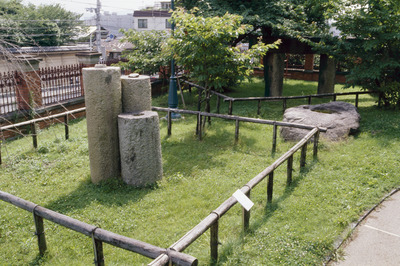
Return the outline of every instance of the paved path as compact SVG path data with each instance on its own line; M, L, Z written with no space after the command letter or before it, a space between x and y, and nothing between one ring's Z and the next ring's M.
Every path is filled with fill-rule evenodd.
M344 266L346 265L381 266L400 265L400 192L397 192L388 198L366 217L366 219L357 226L349 240L343 245L341 249L344 253L344 256L341 261L328 263L331 265L336 265Z

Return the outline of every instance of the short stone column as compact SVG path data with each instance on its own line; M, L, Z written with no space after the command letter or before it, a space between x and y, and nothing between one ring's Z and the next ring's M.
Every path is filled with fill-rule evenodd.
M121 176L125 183L138 187L144 187L154 183L162 178L163 173L162 166L161 149L159 127L159 122L158 113L151 111L144 111L139 113L125 113L118 116L119 136L120 141L121 163Z
M122 108L124 113L135 112L147 111L151 111L151 90L150 77L148 76L135 74L131 74L128 76L121 76L122 96Z
M15 57L22 62L19 64L20 70L20 82L16 91L17 105L19 110L29 110L37 108L42 107L41 81L39 70L39 64L41 59L37 58L27 55Z
M85 91L85 97L87 124L91 178L92 182L95 183L111 178L116 178L120 177L120 158L118 134L118 115L122 112L121 92L120 67L107 67L104 65L96 65L94 68L83 68L83 80Z
M121 176L125 183L138 187L143 187L154 183L162 178L163 172L162 166L161 145L159 129L159 118L157 113L151 111L151 92L150 77L132 74L128 76L121 77L122 90L123 114L118 116L119 136L121 160Z

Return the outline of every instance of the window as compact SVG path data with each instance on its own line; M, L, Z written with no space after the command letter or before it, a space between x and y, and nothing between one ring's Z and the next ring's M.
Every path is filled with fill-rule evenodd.
M147 19L138 19L138 28L146 28L148 27L147 23Z
M165 22L165 26L168 30L169 29L172 27L170 22L168 20L170 19L166 19Z

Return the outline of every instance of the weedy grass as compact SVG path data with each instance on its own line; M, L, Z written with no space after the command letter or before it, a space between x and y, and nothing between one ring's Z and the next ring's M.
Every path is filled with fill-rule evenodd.
M239 143L234 143L235 122L213 119L211 125L207 125L203 141L198 141L195 134L196 120L195 116L185 115L183 119L173 122L171 136L167 136L166 119L160 119L164 174L164 179L151 187L139 189L127 186L117 179L94 185L90 182L90 177L86 125L85 119L76 120L71 127L69 140L64 140L62 124L41 131L38 136L39 148L34 150L29 137L3 143L0 190L7 192L82 221L122 235L167 248L203 219L236 191L294 145L279 139L276 153L271 155L272 139L272 126L240 123ZM252 191L251 198L255 204L251 211L250 230L246 235L242 233L240 206L234 206L220 221L219 237L221 242L218 262L210 262L208 231L184 251L198 258L201 265L213 264L222 265L299 265L321 264L332 251L334 241L343 230L366 210L378 202L384 194L400 184L398 169L400 165L399 110L377 109L375 97L364 95L360 97L359 111L362 117L360 132L344 141L336 143L321 141L318 160L311 159L312 147L309 147L306 168L299 170L299 154L295 154L293 183L286 187L286 164L282 165L275 173L274 196L271 204L266 203L267 183L263 182ZM44 222L48 249L44 257L39 257L32 214L4 202L0 202L0 251L0 265L88 265L93 263L92 239L47 221ZM234 114L276 120L282 119L282 102L262 103L261 114L256 116L257 102L244 102L234 104ZM141 265L151 262L148 258L104 244L105 263L112 265ZM316 93L316 82L285 81L285 95L304 95ZM228 94L235 97L263 96L263 83L258 79L251 83L245 83ZM184 96L187 107L195 110L197 102L195 89L191 95L185 90ZM164 95L153 99L153 106L166 106L168 96ZM306 103L306 99L288 101L288 107ZM337 99L354 103L354 95ZM226 113L229 105L223 102L220 113ZM331 99L318 99L314 103L328 101ZM215 99L212 99L212 110L215 111Z

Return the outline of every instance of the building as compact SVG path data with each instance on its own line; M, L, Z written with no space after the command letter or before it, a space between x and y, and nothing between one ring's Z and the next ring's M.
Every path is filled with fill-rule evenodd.
M167 30L171 28L171 24L169 22L170 16L171 18L171 13L168 12L170 11L160 10L147 10L145 11L134 11L133 18L134 18L133 29L138 31L155 30Z

